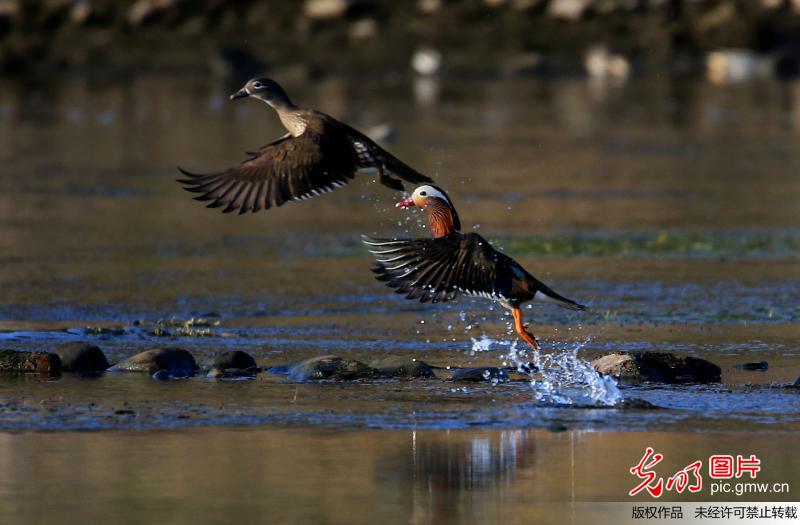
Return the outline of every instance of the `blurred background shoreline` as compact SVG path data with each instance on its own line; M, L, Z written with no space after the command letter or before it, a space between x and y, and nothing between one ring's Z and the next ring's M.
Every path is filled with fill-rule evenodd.
M587 75L618 80L653 73L704 76L715 82L767 77L794 78L800 74L800 2L785 0L719 1L693 0L423 0L389 1L329 0L224 2L216 0L0 0L0 72L32 75L54 72L95 73L104 76L154 70L210 72L218 76L239 78L267 72L277 77L305 80L328 74L384 77L410 74L479 77Z

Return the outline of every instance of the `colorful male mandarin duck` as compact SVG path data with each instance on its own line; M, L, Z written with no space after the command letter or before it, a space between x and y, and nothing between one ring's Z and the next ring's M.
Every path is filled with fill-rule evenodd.
M364 237L364 242L376 257L377 263L374 269L378 279L408 298L434 302L454 300L459 294L479 296L495 300L512 311L516 333L535 349L539 348L536 338L528 329L528 324L523 322L520 306L530 300L550 302L570 310L585 310L584 306L558 294L530 274L516 261L494 249L486 239L476 233L461 233L459 217L450 199L442 189L432 185L424 185L417 188L411 196L397 203L397 207L421 207L426 211L433 234L433 239L383 239Z
M402 182L389 174L415 184L433 181L428 177L419 173L396 158L360 132L324 113L296 107L276 82L265 77L248 81L243 88L231 95L231 99L252 97L265 102L276 111L281 122L288 131L286 135L254 152L248 152L251 157L237 166L219 173L193 174L178 168L188 179L178 179L188 191L202 194L195 199L212 202L207 206L212 208L226 205L223 211L227 213L237 210L240 214L281 205L292 200L305 199L329 192L348 183L359 169L376 168L382 184L399 191L403 190Z

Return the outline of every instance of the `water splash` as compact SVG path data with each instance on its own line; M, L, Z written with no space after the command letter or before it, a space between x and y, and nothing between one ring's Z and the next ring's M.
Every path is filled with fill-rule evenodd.
M613 406L622 399L622 395L613 377L600 375L588 361L579 357L578 352L588 343L588 339L566 350L547 353L543 353L537 350L531 351L530 356L528 349L519 349L516 342L496 341L483 334L480 339L471 338L472 344L470 355L491 350L496 346L507 347L507 351L504 357L504 366L514 365L518 372L529 375L536 400L543 403L566 405L596 405Z

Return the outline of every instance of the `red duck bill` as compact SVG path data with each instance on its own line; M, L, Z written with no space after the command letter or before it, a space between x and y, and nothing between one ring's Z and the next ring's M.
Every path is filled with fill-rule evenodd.
M411 207L415 206L412 196L408 196L396 204L396 207L400 208L405 207Z

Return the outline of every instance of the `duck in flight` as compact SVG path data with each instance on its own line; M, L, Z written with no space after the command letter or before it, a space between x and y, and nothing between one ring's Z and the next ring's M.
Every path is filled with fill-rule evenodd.
M230 96L231 99L250 97L263 101L275 110L287 134L249 154L250 158L238 165L218 173L196 174L178 168L187 178L178 180L186 190L201 194L194 199L210 202L207 207L214 208L224 206L223 212L237 211L241 214L279 206L291 200L302 200L326 193L343 186L353 179L357 170L373 168L377 170L380 182L388 187L400 191L404 190L401 180L416 184L432 182L430 178L416 171L392 155L362 133L326 114L314 110L297 108L279 85L270 78L251 79L238 91Z
M459 217L450 199L442 189L432 185L418 186L411 196L397 203L398 207L421 207L427 214L434 238L404 239L384 239L364 237L363 241L378 260L373 270L378 279L408 298L432 303L450 301L462 294L485 297L497 301L513 313L515 332L535 349L539 348L536 338L529 330L529 325L523 322L520 306L528 301L545 301L572 310L585 310L584 306L560 295L528 273L520 264L492 247L486 239L476 233L462 233Z

